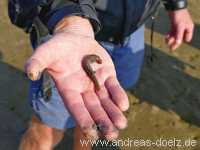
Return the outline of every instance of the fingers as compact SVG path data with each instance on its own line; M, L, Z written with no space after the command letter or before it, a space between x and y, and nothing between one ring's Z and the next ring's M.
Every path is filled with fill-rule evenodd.
M92 139L98 139L98 133L96 128L95 123L89 113L84 104L82 97L79 93L74 91L69 91L70 90L66 91L61 91L60 93L61 95L64 99L64 103L67 108L75 119L77 123L80 127L85 136Z
M170 32L169 34L167 34L165 38L166 38L166 42L169 47L171 48L171 45L175 42L175 38L172 36L171 36Z
M127 95L123 89L120 85L116 78L117 77L110 77L105 81L105 85L110 95L113 102L118 106L121 111L127 111L129 107L129 103Z
M174 49L178 48L181 44L183 40L185 30L185 26L184 26L180 24L181 25L178 25L176 30L175 37L175 42L172 48L173 49Z
M180 26L174 31L171 31L170 33L166 35L166 42L170 48L170 49L174 50L178 48L182 43L184 35L184 28Z
M192 40L194 27L193 26L190 28L188 28L185 32L184 38L185 42L190 42Z
M182 39L175 39L174 43L172 44L171 49L174 50L178 48L182 43Z
M34 81L34 80L38 80L40 77L42 73L49 65L53 60L53 57L49 56L51 55L50 52L50 48L47 47L46 44L43 44L43 45L36 49L32 56L29 58L25 65L25 70L29 78Z
M29 59L26 64L25 67L26 73L27 71L31 78L31 79L35 80L39 78L41 76L37 76L47 68L53 64L57 61L61 59L62 57L67 56L66 52L70 49L69 47L69 43L66 38L65 41L61 41L64 40L60 37L58 37L54 36L53 38L42 44L35 50L33 54Z
M123 129L127 127L127 121L121 110L114 104L110 98L109 94L106 89L105 87L101 87L101 88L97 93L98 96L100 100L101 104L115 126L116 127L119 129Z
M178 48L182 43L183 41L188 42L190 42L192 40L194 27L193 26L193 25L186 26L180 25L176 27L176 31L174 32L170 32L172 33L167 34L165 38L166 38L166 42L170 48L170 49L174 50Z
M102 107L98 98L94 92L92 91L87 91L82 94L83 96L84 102L86 107L96 124L100 131L106 139L110 140L115 139L118 137L118 131L113 124L109 118L105 111Z
M41 76L41 75L45 68L39 60L35 59L29 59L26 64L25 67L25 71L27 74L28 78L32 80L32 81L39 80Z
M170 48L173 50L174 50L180 46L183 41L186 42L187 42L191 41L193 32L194 24L190 15L187 9L180 9L182 10L173 11L169 11L169 15L171 23L171 30L169 38L167 40L168 43ZM172 38L174 38L174 42L170 42L168 41Z
M174 45L175 41L175 37L171 35L173 34L169 33L165 36L166 43L172 51L172 46Z

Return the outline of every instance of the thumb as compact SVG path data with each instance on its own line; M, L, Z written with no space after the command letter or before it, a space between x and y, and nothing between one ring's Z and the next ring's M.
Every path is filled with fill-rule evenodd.
M37 80L39 80L43 71L47 68L48 68L49 64L51 64L53 60L52 57L50 60L51 50L47 48L49 47L47 47L42 45L43 46L40 46L35 50L33 54L27 61L25 65L25 71L27 74L28 78L34 81Z
M38 80L40 79L41 75L45 68L37 59L31 59L31 58L26 62L25 67L25 71L29 79L33 81Z

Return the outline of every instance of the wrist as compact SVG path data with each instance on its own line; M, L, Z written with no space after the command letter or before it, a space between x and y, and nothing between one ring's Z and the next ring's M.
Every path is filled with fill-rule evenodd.
M54 34L61 32L68 32L79 35L90 37L94 38L94 33L93 28L89 20L85 18L78 16L66 16L68 17L64 17L61 21L59 21L55 27L54 32L53 30Z
M187 8L188 2L187 4L187 0L163 0L164 2L165 8L169 11L174 11Z
M186 8L184 9L172 11L168 11L169 16L170 18L179 17L179 16L185 14L183 15L188 14L188 10Z

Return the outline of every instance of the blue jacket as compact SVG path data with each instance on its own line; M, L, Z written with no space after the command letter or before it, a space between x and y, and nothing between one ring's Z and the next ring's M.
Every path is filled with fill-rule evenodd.
M85 17L89 19L92 24L94 29L96 33L102 28L101 32L98 33L97 36L100 40L105 40L111 37L120 37L120 39L128 35L133 32L151 16L155 11L161 0L9 0L8 6L8 10L10 18L12 23L22 28L27 32L31 32L34 20L37 16L38 17L51 34L55 26L64 16L77 15ZM187 4L187 0L162 0L166 8L170 10L173 10L185 8Z

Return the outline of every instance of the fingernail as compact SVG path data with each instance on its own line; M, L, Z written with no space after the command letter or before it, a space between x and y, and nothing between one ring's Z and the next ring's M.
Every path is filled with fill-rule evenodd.
M33 81L38 80L41 78L42 72L42 66L40 62L38 60L34 59L29 59L31 60L28 60L25 66L25 69L27 73L28 78Z
M127 128L127 121L124 117L124 119L119 119L119 120L115 122L115 126L119 129L123 130L123 129Z
M111 141L118 138L119 134L119 132L116 128L116 130L114 130L111 132L105 135L105 137L106 139Z
M94 125L91 126L93 127L83 128L82 127L82 131L84 135L87 139L90 139L97 140L99 137L97 129L97 127L94 123Z
M167 39L171 36L168 34L164 37Z
M39 80L41 78L41 74L43 73L39 72L35 72L31 71L27 73L28 78L33 81Z
M178 39L176 41L177 44L181 44L182 42L182 40Z
M114 127L110 128L102 123L98 123L97 128L99 132L99 134L104 136L107 140L112 140L117 138L119 134L119 132L116 127L112 126Z
M124 112L128 110L129 108L129 104L121 104L123 105L119 106L122 112L123 111Z

